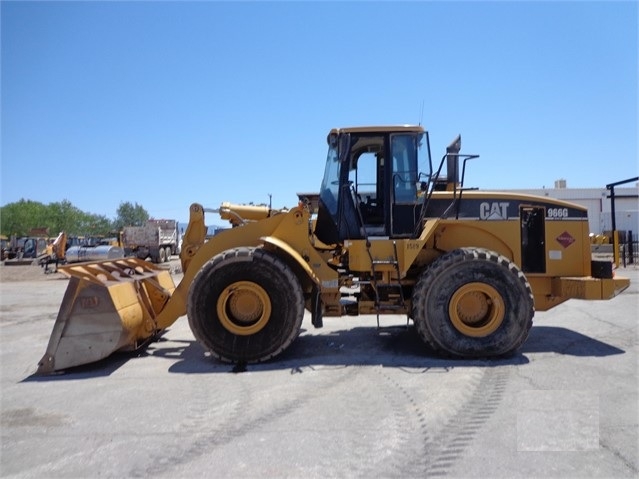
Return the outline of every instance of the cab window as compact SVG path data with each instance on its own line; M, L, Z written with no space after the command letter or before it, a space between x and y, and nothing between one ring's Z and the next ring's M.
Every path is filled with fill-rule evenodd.
M415 157L416 150L414 142L417 140L414 135L394 135L391 140L392 174L394 201L396 203L415 203L417 196L417 160Z

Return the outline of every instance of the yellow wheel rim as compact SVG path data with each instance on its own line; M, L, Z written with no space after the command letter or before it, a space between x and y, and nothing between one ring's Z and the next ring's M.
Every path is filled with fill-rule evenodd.
M504 318L505 307L503 299L496 289L486 283L474 282L463 286L454 293L449 304L449 316L454 327L464 335L474 337L484 337L496 331L502 323Z
M249 281L239 281L227 286L220 295L217 302L217 315L223 327L233 334L244 336L252 335L263 329L268 322L271 315L271 304L269 296L263 288L257 284Z

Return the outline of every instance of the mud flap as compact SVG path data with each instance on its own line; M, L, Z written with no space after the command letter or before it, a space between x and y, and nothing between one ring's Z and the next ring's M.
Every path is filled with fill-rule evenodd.
M135 258L62 266L58 270L71 278L50 337L46 353L38 364L37 374L45 374L100 360L119 350L132 350L143 344L158 333L155 319L168 301L175 288L169 271Z

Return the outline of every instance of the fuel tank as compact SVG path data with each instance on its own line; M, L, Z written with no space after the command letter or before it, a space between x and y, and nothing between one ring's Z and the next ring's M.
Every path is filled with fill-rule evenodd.
M97 246L71 246L66 252L66 259L67 263L86 262L90 262L107 260L124 258L124 249L118 246L102 245Z

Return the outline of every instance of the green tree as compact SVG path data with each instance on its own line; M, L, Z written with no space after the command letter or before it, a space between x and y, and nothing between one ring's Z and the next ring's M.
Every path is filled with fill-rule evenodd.
M84 213L80 222L82 230L81 233L85 235L107 235L114 230L113 223L106 217L102 215L88 214Z
M146 210L140 205L127 202L121 204L117 211L117 221L111 221L107 216L83 212L66 199L60 202L54 202L47 205L29 200L21 199L20 201L0 207L0 234L8 236L28 236L32 228L48 228L50 237L52 237L63 231L70 235L109 235L127 225L142 225L148 220L149 216Z
M146 223L149 218L148 212L140 205L136 201L135 206L129 202L121 202L117 210L117 216L113 224L115 229L120 230L126 226L141 226Z
M80 219L86 214L73 205L66 199L61 202L50 203L48 206L48 219L50 226L50 232L51 236L63 231L69 234L81 234L78 230L80 223Z
M2 234L9 236L13 234L20 236L24 236L28 235L31 229L36 228L51 227L48 221L47 207L43 203L22 199L20 201L6 205L0 208L0 230Z

